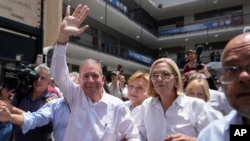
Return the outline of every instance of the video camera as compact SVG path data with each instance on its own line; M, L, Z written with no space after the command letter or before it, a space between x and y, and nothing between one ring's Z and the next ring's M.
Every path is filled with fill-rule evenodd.
M196 48L196 70L200 70L204 68L203 67L201 64L203 62L201 61L200 56L203 50L204 46L202 45L197 45Z
M39 76L38 74L34 69L36 65L34 64L23 64L21 59L22 55L20 55L20 54L16 56L16 62L15 64L2 66L1 73L2 74L1 77L2 82L1 83L3 88L11 89L15 89L14 93L19 94L27 94L31 91L33 83L33 82L39 78Z

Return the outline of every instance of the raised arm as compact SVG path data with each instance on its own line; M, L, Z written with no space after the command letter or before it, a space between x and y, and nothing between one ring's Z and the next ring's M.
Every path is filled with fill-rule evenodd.
M55 45L52 59L51 72L52 76L62 91L62 92L69 103L71 105L72 101L72 97L71 93L74 93L70 87L74 87L74 83L70 80L69 73L68 71L66 58L67 44L71 35L78 35L83 32L88 28L88 25L81 26L82 22L84 21L87 16L89 12L89 8L85 5L86 6L80 5L78 5L72 15L70 15L70 6L67 6L66 15L60 25L59 33L57 41L57 44Z

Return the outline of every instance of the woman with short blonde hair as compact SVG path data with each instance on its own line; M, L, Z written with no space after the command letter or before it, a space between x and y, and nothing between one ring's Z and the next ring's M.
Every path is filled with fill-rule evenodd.
M207 80L205 80L201 78L197 78L192 80L188 83L188 84L185 90L185 94L188 96L194 97L202 99L207 103L210 98L209 90L209 86Z

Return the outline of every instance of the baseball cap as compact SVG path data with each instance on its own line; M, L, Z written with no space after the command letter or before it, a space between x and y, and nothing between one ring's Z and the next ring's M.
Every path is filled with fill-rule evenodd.
M187 55L189 53L196 53L196 51L192 49L190 49L187 51Z
M112 71L111 74L112 75L113 74L117 74L117 72L116 71Z

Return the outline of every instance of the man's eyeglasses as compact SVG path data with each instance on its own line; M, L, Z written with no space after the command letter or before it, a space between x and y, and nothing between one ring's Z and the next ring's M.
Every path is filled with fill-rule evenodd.
M161 72L163 73L156 73L152 74L151 79L153 80L157 80L159 77L163 80L169 80L171 76L173 73L165 72Z
M222 84L231 84L237 80L238 80L240 72L241 73L244 69L249 75L250 73L250 64L248 65L243 67L241 66L227 66L223 67L220 71L220 79Z

